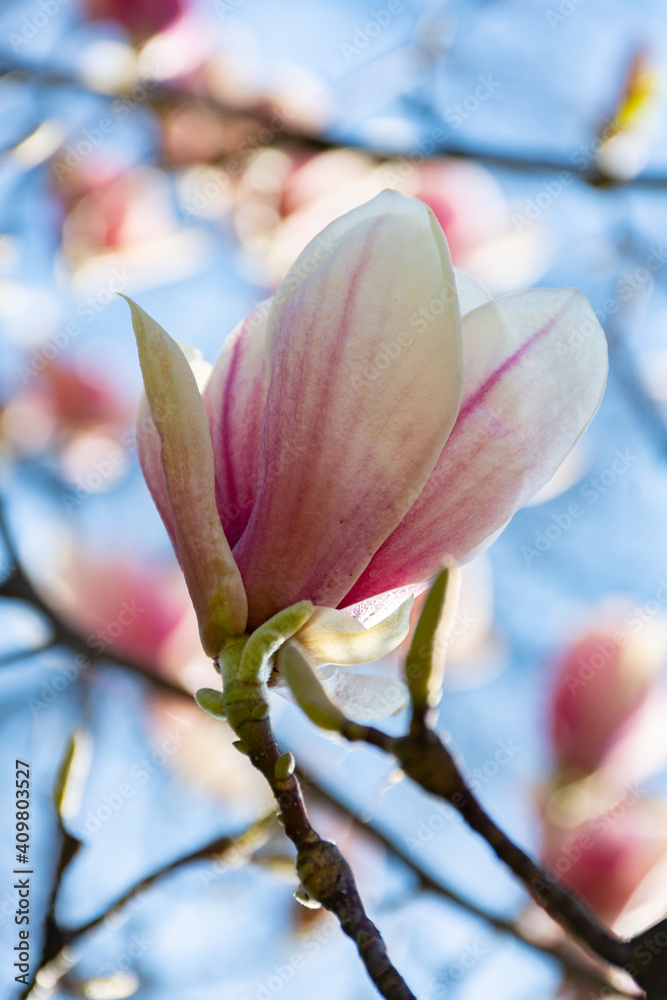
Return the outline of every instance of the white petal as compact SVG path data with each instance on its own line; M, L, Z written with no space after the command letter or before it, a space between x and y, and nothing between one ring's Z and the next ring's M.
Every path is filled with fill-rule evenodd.
M409 693L405 684L394 678L372 675L360 675L339 667L326 679L322 681L322 685L332 702L353 720L362 723L369 722L395 714L405 708L409 701Z
M459 302L459 306L462 317L474 309L491 301L493 297L482 283L462 269L454 268L454 272Z
M414 598L410 598L384 620L370 628L366 628L356 619L346 612L318 606L309 620L298 632L297 639L307 652L309 662L314 666L328 664L351 665L374 662L395 649L408 636L410 625L410 613Z

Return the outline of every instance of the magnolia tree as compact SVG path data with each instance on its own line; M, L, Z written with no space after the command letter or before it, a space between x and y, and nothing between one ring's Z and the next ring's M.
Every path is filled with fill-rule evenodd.
M19 1000L273 1000L277 996L452 998L548 996L558 1000L667 999L666 681L667 635L663 492L667 450L661 193L667 183L657 153L661 83L651 46L663 26L646 0L604 11L606 45L589 46L600 34L599 5L563 0L536 18L530 5L498 5L363 3L271 6L231 0L38 0L3 10L3 220L0 232L0 313L3 335L0 423L3 646L0 653L7 802L0 811L0 929L8 994ZM605 393L607 350L606 329L615 372L593 431L580 442ZM219 356L213 367L180 336Z
M429 207L419 201L388 190L333 222L305 248L272 297L255 309L224 343L213 370L173 339L133 301L130 305L145 387L138 443L144 476L173 544L197 615L202 646L212 662L211 685L196 692L200 708L234 728L237 750L264 776L275 796L284 830L296 848L297 896L306 906L322 906L335 913L381 995L394 999L414 996L388 955L380 932L367 916L351 869L335 843L319 837L306 812L292 753L281 751L273 734L268 690L273 687L295 701L312 723L347 740L368 742L392 757L410 780L451 805L515 873L539 905L572 936L605 961L625 969L651 1000L667 996L667 971L663 950L648 964L637 959L667 927L661 923L626 941L607 929L550 868L542 870L487 815L431 721L440 698L445 655L457 599L457 566L490 544L519 507L549 480L590 423L600 403L607 377L607 341L587 300L578 290L534 289L494 299L476 279L453 268L444 234ZM356 675L349 668L381 658L408 639L413 599L430 586L405 659L404 680ZM403 736L389 735L370 724L410 703L410 725Z

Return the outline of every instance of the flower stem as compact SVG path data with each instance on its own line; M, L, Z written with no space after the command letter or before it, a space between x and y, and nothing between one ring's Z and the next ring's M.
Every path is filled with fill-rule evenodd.
M298 778L293 771L293 760L288 761L278 748L270 722L266 686L259 680L239 679L233 651L231 656L221 655L220 664L223 681L223 697L228 721L239 737L239 748L262 774L270 786L280 810L285 832L297 850L296 866L304 893L337 916L343 932L353 940L370 977L381 995L388 1000L415 1000L414 996L390 960L381 933L366 914L351 868L339 850L333 843L323 840L310 823Z

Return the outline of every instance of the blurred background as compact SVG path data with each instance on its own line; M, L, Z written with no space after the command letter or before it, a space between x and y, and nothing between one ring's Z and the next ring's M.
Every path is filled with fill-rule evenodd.
M278 282L305 244L331 220L388 186L425 200L443 224L455 262L498 295L534 285L579 287L587 294L609 338L611 369L608 391L592 426L558 473L483 556L466 567L438 726L450 735L485 805L512 836L582 894L603 919L628 935L664 915L667 904L666 664L667 647L667 19L659 0L540 0L271 2L258 0L5 0L0 11L0 245L2 582L0 777L0 975L4 997L21 995L14 978L14 759L31 762L32 962L36 970L43 937L58 952L64 928L78 932L33 996L190 1000L271 1000L274 996L360 999L376 996L353 948L329 915L296 903L292 855L272 815L268 791L232 744L230 730L198 711L189 693L213 681L178 567L137 465L134 424L141 380L124 293L212 362L225 336ZM572 947L457 817L410 786L373 750L345 745L317 731L276 695L274 709L278 737L302 766L314 825L342 847L397 965L420 998L612 997L633 987ZM174 867L111 912L114 903L148 876L202 848L202 856ZM400 672L398 656L366 671ZM385 723L393 733L406 724L400 716Z

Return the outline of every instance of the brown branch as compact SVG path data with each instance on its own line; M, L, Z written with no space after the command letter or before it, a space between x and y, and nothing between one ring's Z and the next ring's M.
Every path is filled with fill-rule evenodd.
M354 942L371 979L382 996L390 1000L417 1000L390 960L381 933L366 914L351 868L339 850L333 843L323 840L314 829L309 819L291 754L281 754L273 734L262 684L258 681L232 680L224 685L225 706L228 720L240 738L238 748L249 756L252 763L266 779L280 808L285 832L297 850L296 868L301 882L301 891L307 898L318 902L337 917L343 930Z
M654 190L667 189L667 177L662 174L644 174L628 179L609 178L596 167L581 169L573 164L571 159L547 156L535 157L515 154L507 151L471 147L448 141L434 146L433 150L421 155L425 161L436 157L449 156L485 164L490 167L533 173L538 172L560 173L564 172L592 187L630 187ZM219 99L208 93L196 93L176 86L155 84L143 100L148 106L155 107L183 102L196 103L226 117L254 118L274 133L272 139L264 145L270 146L276 139L293 138L315 150L326 150L341 147L325 138L289 123L289 116L282 112L268 99L261 99L251 106L239 107ZM26 65L3 54L0 64L0 74L12 76L15 80L38 83L50 87L69 87L109 101L129 96L123 89L103 95L87 86L80 78L46 66ZM377 159L400 158L393 150L372 153ZM415 149L406 149L402 155L415 154ZM280 119L280 128L276 129L276 118ZM137 80L137 86L141 86L143 81Z
M56 901L64 875L70 863L74 858L81 846L80 841L70 835L64 828L59 817L59 834L60 844L57 865L47 903L46 912L44 919L44 934L42 946L36 966L36 970L29 985L20 993L19 1000L27 1000L31 993L37 976L41 970L51 963L67 944L67 936L59 926L55 917L55 909Z
M660 974L659 963L649 962L648 971L634 964L638 949L665 937L660 966L667 961L667 921L644 932L631 941L624 941L604 927L582 901L557 881L553 879L504 833L487 814L472 792L450 752L432 729L426 728L399 738L391 737L373 728L346 721L340 730L342 736L352 741L362 741L378 747L396 758L405 774L426 791L446 801L458 811L472 829L483 837L499 858L512 870L538 905L569 933L602 959L629 972L641 988L647 990L647 1000L667 1000L667 992L661 993L657 984L667 980L667 966Z
M594 958L567 939L552 943L526 929L520 921L507 919L487 910L456 892L441 879L425 869L414 857L409 854L375 821L366 821L351 807L299 765L296 771L304 788L339 811L402 863L416 878L421 889L441 897L476 918L492 927L497 932L509 935L528 947L558 962L566 973L580 983L598 989L613 990L619 996L633 996L618 987L607 970Z

